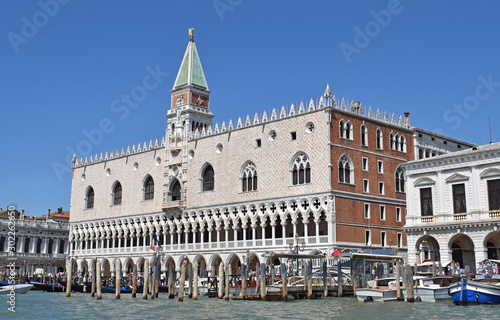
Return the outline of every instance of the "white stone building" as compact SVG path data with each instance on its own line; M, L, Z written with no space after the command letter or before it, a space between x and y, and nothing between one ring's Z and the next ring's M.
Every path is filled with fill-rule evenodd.
M474 271L480 261L487 259L497 259L500 253L500 142L466 150L402 164L407 176L407 212L405 229L407 233L409 264L419 263L424 260L439 261L444 265L451 261L459 262L462 269L466 264Z
M23 275L32 276L37 268L43 268L47 273L64 272L66 258L69 252L69 243L68 239L69 229L69 212L62 211L61 207L57 211L38 218L24 215L24 210L18 211L13 209L9 215L9 210L2 210L0 207L0 265L5 266L14 261L17 270ZM14 230L12 230L12 221L8 218L15 215L15 221ZM15 252L14 256L8 254L10 252ZM17 260L8 260L13 257Z

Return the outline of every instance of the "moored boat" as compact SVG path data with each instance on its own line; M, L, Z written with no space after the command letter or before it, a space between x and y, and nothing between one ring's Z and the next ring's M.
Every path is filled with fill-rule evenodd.
M384 279L379 279L368 281L368 288L360 288L356 289L356 296L359 301L388 301L397 299L397 295L396 282L395 278L382 278ZM401 290L400 292L400 297L403 297Z
M456 276L435 276L437 277L425 278L420 277L415 280L414 295L415 299L420 300L426 302L435 302L436 300L449 299L451 298L448 292L449 286L454 283L459 282L460 279ZM406 301L407 294L406 290L407 289L403 288L403 294Z
M30 284L31 284L36 288L43 291L50 292L63 292L65 287L59 283L54 283L50 284L31 281Z
M449 293L455 304L500 304L500 283L499 279L491 278L487 279L469 280L464 277L460 282L450 286Z
M15 292L15 294L24 294L28 292L33 286L32 284L14 284L12 285L8 285L0 287L0 295L8 294L12 294L10 293Z

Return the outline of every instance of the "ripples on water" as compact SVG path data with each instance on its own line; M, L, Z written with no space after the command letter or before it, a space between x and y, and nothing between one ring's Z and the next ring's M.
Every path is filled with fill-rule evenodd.
M160 294L159 298L146 300L142 300L142 295L136 299L132 299L130 294L122 294L120 300L116 300L113 294L103 294L103 300L97 301L88 294L74 293L70 298L66 298L64 293L44 293L37 291L16 296L16 313L8 312L7 296L0 297L4 302L0 304L0 319L101 319L105 320L112 319L210 319L328 319L336 318L351 319L476 319L496 318L500 309L500 305L455 306L451 300L437 303L374 302L368 303L359 302L354 298L350 297L309 300L291 300L287 302L233 301L226 301L202 296L196 301L187 298L181 303L176 300L169 300L165 294Z

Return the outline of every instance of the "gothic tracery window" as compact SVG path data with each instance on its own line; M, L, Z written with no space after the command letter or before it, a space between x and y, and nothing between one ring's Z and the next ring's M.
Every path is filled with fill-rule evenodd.
M342 183L353 184L353 172L352 162L351 160L348 156L344 154L339 160L338 166L339 180Z
M242 190L243 192L252 191L256 191L257 189L257 173L256 166L252 163L248 163L245 167L243 171L242 182Z
M312 182L311 181L311 166L309 158L306 154L299 154L294 160L292 170L292 181L293 185L298 185Z

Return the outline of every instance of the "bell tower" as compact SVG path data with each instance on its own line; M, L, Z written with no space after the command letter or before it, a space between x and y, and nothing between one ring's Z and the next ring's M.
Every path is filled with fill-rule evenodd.
M166 154L163 209L166 211L182 209L185 204L185 190L187 175L187 142L194 133L206 130L212 125L213 114L209 107L209 100L210 94L193 36L193 29L189 29L189 41L180 66L171 94L171 104L167 114L166 142L165 146ZM180 185L180 196L179 193L179 183Z

